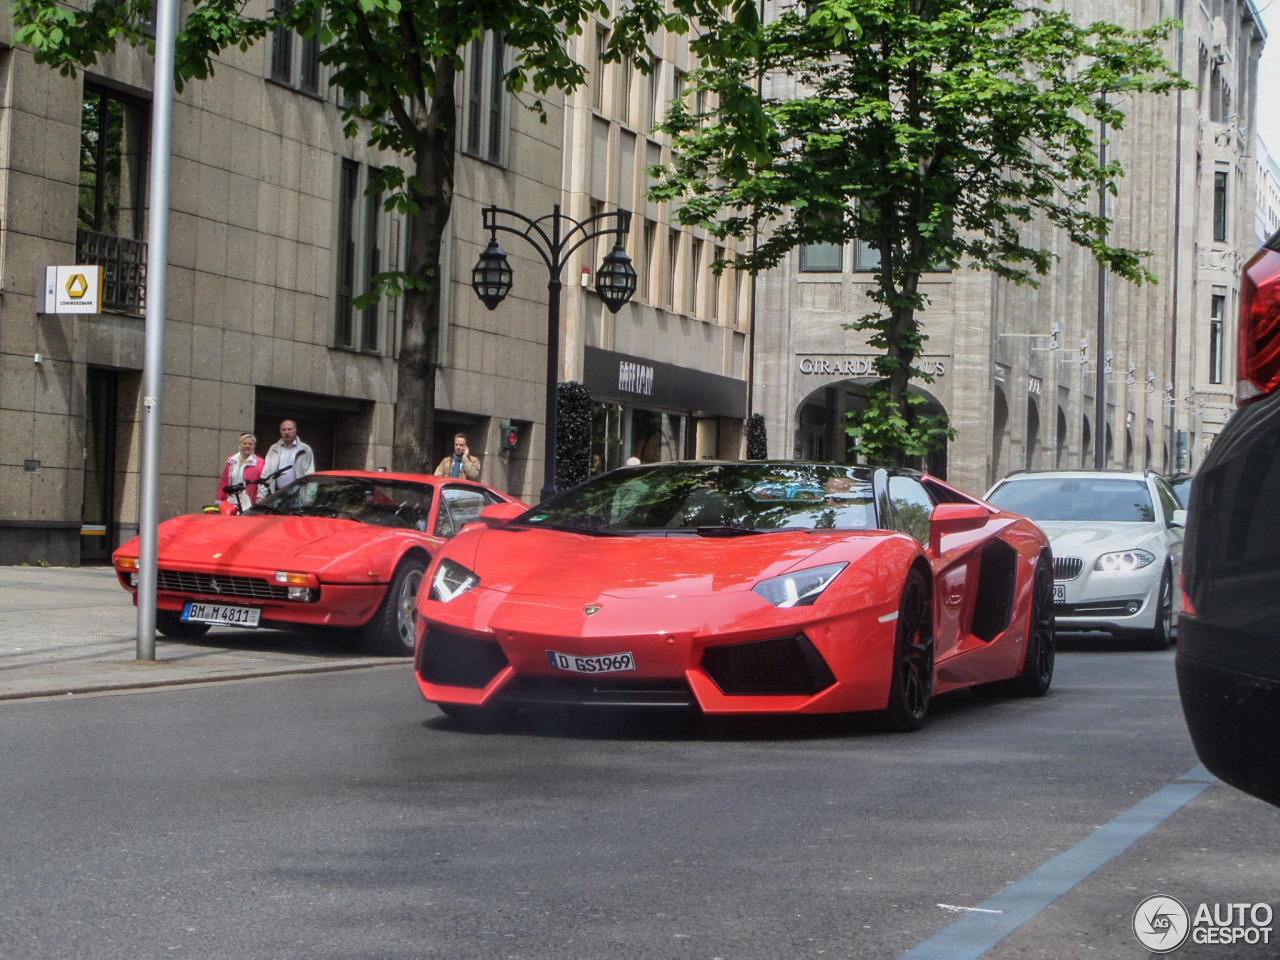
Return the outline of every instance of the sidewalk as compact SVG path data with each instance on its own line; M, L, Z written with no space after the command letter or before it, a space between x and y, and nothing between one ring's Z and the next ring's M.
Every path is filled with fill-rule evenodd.
M297 673L398 665L408 670L408 661L362 655L337 639L269 629L237 630L215 627L197 641L173 641L157 633L154 662L137 662L136 609L110 567L59 568L0 567L0 700L120 690Z

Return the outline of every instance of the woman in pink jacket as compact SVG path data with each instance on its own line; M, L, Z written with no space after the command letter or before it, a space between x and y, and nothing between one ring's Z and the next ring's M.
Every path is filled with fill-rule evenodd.
M259 500L259 487L256 482L263 472L263 460L255 455L256 437L251 433L240 434L238 445L238 452L227 459L223 468L216 497L220 507L227 512L235 512L234 507L238 504L240 510L246 510ZM234 494L227 494L224 489L228 486L243 483L245 488Z

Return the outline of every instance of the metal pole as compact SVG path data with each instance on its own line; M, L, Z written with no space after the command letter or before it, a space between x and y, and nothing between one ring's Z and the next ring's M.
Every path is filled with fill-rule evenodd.
M161 397L163 374L163 342L165 315L172 103L174 92L174 61L177 0L159 0L156 6L157 17L156 30L149 201L147 279L145 319L139 510L139 581L137 599L137 637L136 656L138 661L155 661L155 623L157 584L159 451L161 430Z
M1095 440L1094 468L1101 471L1105 466L1105 402L1106 380L1105 362L1106 324L1106 266L1099 262L1097 318L1097 350L1095 396ZM1106 162L1106 119L1100 121L1099 165L1105 167ZM1106 215L1106 188L1099 185L1099 218L1105 220ZM1106 98L1104 93L1102 98L1105 107Z
M554 209L549 267L548 298L548 337L546 371L546 404L545 408L546 438L544 457L544 482L540 497L544 502L556 493L556 473L557 419L559 364L559 322L561 283L560 270L561 223L560 205L556 203Z

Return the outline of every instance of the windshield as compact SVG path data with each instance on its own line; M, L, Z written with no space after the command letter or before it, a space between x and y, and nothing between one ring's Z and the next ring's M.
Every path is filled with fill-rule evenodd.
M614 470L551 499L519 517L515 523L606 534L654 531L687 531L711 536L793 529L871 529L875 528L871 476L867 469L826 464L752 462L742 463L694 463L658 464Z
M266 498L248 510L245 514L258 515L327 516L348 519L368 524L425 531L429 520L433 489L430 485L375 480L357 477L312 475L290 485Z
M996 489L988 499L994 505L1038 521L1057 521L1154 522L1155 513L1147 485L1143 480L1114 478L1030 478L1008 481Z

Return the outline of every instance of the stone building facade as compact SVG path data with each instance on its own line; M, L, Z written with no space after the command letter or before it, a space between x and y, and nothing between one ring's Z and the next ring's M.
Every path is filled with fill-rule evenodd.
M925 466L978 495L1012 469L1093 467L1099 429L1107 468L1151 468L1169 473L1194 470L1232 408L1234 385L1234 322L1242 258L1253 252L1255 168L1251 119L1257 107L1256 66L1266 35L1252 0L1062 0L1080 21L1108 20L1133 28L1173 17L1185 24L1167 43L1166 59L1198 88L1168 97L1144 96L1124 105L1125 127L1106 131L1108 157L1120 159L1127 173L1108 205L1115 243L1152 252L1147 262L1160 283L1136 287L1100 274L1092 258L1039 224L1029 229L1062 257L1038 288L1017 287L969 270L931 275L922 285L931 302L922 322L928 336L923 365L936 379L920 391L949 416L959 436ZM766 415L771 456L851 458L842 420L869 379L871 352L861 337L840 327L866 311L870 270L864 252L851 245L841 250L800 250L759 283L753 409ZM1104 415L1097 423L1098 362L1103 363Z
M321 468L390 467L401 302L391 299L364 311L350 305L374 273L404 264L408 224L364 192L371 170L399 161L342 135L341 110L311 41L283 32L243 52L228 51L209 80L190 84L174 99L159 494L162 519L212 502L221 465L244 430L256 431L260 455L277 438L280 419L293 418ZM599 400L601 462L640 452L648 459L735 452L745 405L743 378L745 292L710 278L704 267L719 250L671 226L666 209L644 203L645 166L669 148L646 132L688 58L676 39L664 40L664 66L652 83L632 69L599 65L567 110L562 96L544 95L545 124L494 85L511 53L490 35L468 49L459 92L461 138L444 268L451 281L445 291L437 382L436 457L443 456L460 429L484 463L483 480L529 500L541 487L547 334L547 272L536 252L515 240L506 244L517 282L506 302L489 312L470 289L471 269L486 241L481 210L490 204L542 217L557 205L578 219L621 206L637 215L626 245L642 267L638 296L615 317L577 279L607 248L580 250L566 270L560 376L589 381ZM73 79L63 78L14 43L7 7L0 15L0 541L0 563L100 561L137 529L152 62L143 51L123 49ZM108 280L101 314L37 313L37 274L44 266L99 264ZM578 55L596 57L606 23L587 33ZM516 426L514 449L499 442L503 423ZM618 370L638 367L645 375L627 380Z

